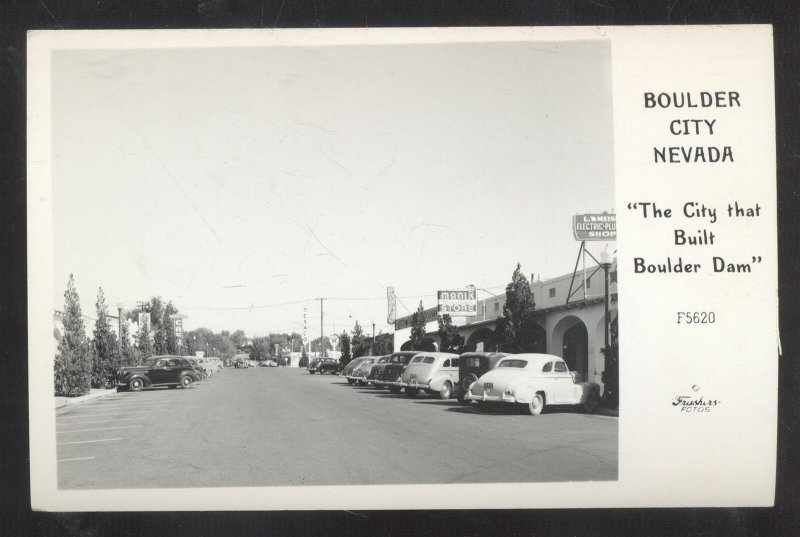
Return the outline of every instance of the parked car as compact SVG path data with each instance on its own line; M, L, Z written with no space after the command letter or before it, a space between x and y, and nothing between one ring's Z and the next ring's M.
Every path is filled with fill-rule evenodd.
M350 372L347 376L349 383L358 383L359 385L363 385L367 384L367 378L369 370L379 357L371 356L361 358L363 358L359 364L352 368Z
M374 358L372 357L359 357L351 360L345 365L341 372L341 376L346 377L349 384L353 384L357 381L351 377L353 370L357 368L361 363L369 358Z
M330 358L325 358L318 364L317 371L320 374L329 373L333 375L338 374L341 367L341 364L338 359Z
M186 358L195 370L200 380L204 380L208 376L205 370L195 357L188 357Z
M375 388L379 387L375 385L377 378L376 378L380 371L382 371L384 366L388 361L391 355L385 355L380 357L372 364L371 364L366 372L366 382L373 385Z
M316 373L322 360L321 358L315 358L310 361L308 366L307 367L308 372L312 375Z
M212 363L210 359L201 357L196 357L192 359L194 359L198 364L204 373L205 377L209 377L216 373L216 367Z
M384 383L380 379L386 364L389 363L391 355L387 355L380 358L377 362L373 364L371 370L367 376L367 380L373 387L377 389L381 389L384 387Z
M176 356L158 356L147 360L142 366L124 367L117 372L116 385L118 391L127 390L135 392L139 391L146 387L163 386L175 387L179 385L185 388L200 380L199 374L191 363L186 357Z
M531 415L539 415L546 406L557 405L581 405L586 412L594 412L599 401L600 385L590 382L579 382L580 378L569 370L562 358L546 354L527 353L508 356L500 360L494 369L486 373L473 383L464 398L481 403L504 403L524 405Z
M402 374L410 360L420 352L418 351L400 351L391 354L388 361L383 368L376 380L382 388L388 386L391 393L399 393L403 390L401 386L393 384L401 380Z
M459 370L458 381L454 389L454 395L460 404L467 405L471 402L464 397L472 384L481 376L494 368L499 360L509 355L508 353L486 352L469 352L461 355L459 361Z
M415 397L422 389L432 395L437 395L442 399L448 400L453 392L453 387L458 383L458 372L459 358L458 354L439 352L424 352L413 357L408 365L402 373L400 381L393 384L405 389L405 394L409 397Z

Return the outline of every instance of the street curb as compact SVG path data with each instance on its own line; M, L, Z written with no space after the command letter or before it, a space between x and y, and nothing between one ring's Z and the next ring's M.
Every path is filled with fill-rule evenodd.
M597 414L614 417L619 417L619 410L617 409L598 408L596 411Z
M56 410L71 406L79 405L88 401L91 401L105 397L110 395L116 393L116 389L111 389L107 390L92 390L94 393L72 398L65 398L61 401L56 400Z

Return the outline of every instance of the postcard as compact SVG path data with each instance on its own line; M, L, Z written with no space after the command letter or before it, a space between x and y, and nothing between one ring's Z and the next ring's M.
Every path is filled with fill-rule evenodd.
M28 34L28 223L31 506L46 511L276 510L771 506L775 497L778 374L776 186L772 27L744 26L560 27L255 30L35 31Z

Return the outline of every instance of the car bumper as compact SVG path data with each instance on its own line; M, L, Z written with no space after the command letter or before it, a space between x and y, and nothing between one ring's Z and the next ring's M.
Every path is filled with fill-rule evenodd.
M481 395L476 395L469 392L463 398L471 401L488 402L511 403L517 403L515 398L511 395L504 394L499 396L487 395L485 393Z
M402 381L393 383L393 385L404 388L410 388L415 389L426 390L430 389L430 385L427 383L422 383L412 380L408 382Z

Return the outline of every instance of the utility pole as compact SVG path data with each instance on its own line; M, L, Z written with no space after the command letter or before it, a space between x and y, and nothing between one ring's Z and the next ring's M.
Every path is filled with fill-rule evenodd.
M372 325L372 337L370 353L371 356L374 356L375 333L375 324L373 320Z

